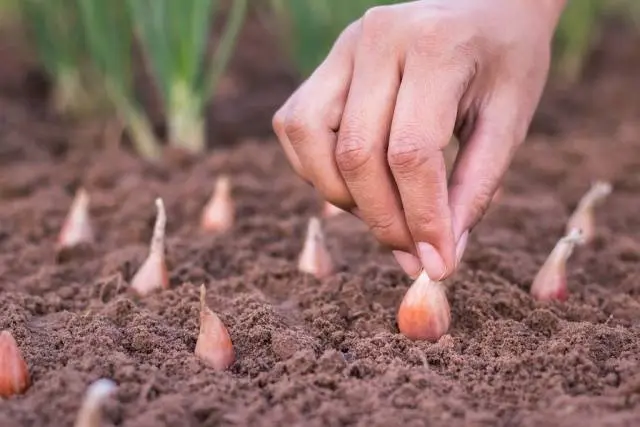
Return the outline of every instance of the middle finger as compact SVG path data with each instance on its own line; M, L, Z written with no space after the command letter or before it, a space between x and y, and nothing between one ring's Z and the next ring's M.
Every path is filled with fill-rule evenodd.
M362 30L363 38L356 52L353 76L338 135L336 150L336 163L355 202L359 209L359 215L379 241L393 249L405 252L402 256L405 261L403 266L411 276L419 273L420 264L417 258L406 268L407 260L411 261L410 254L416 254L415 246L405 220L399 196L386 160L386 150L391 121L393 114L396 96L400 83L400 69L397 61L390 60L392 52L388 41L367 39L366 19Z

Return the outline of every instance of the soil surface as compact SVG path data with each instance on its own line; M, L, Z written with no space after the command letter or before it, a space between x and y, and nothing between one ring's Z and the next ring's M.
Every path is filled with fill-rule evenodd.
M614 24L591 59L584 81L569 89L549 85L527 142L522 146L505 181L504 192L472 234L461 268L446 285L453 317L449 334L436 344L409 341L397 332L395 311L410 282L355 218L345 215L324 221L328 241L340 272L322 281L297 273L296 262L309 216L318 214L321 206L312 189L295 177L269 131L269 116L295 84L266 34L254 22L246 30L225 90L212 107L213 151L196 161L168 154L163 166L151 166L110 143L114 136L52 117L43 106L43 83L28 73L33 63L13 39L0 53L0 329L11 329L28 363L33 383L24 395L0 402L0 426L71 426L88 383L103 376L117 381L118 391L105 407L105 425L138 426L290 425L319 426L461 426L640 426L640 78L640 40ZM571 296L566 303L536 303L527 292L533 276L561 234L569 214L594 179L610 179L615 191L597 211L597 238L591 246L578 248L567 265ZM140 301L127 294L128 283L147 254L157 195L164 199L168 212L167 249L171 288ZM238 359L228 372L216 373L193 356L198 329L198 285L206 283L209 303L228 326ZM54 242L77 186L89 189L98 243L58 257ZM204 235L198 228L199 214L219 173L231 174L239 214L234 229L222 235Z

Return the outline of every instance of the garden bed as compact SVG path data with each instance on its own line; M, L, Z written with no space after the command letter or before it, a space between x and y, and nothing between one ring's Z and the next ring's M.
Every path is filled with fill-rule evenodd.
M25 394L0 403L1 427L71 425L89 382L106 376L118 383L118 392L106 407L105 425L141 426L286 425L324 426L517 425L535 426L640 425L640 79L640 40L613 25L588 65L585 82L569 91L549 86L527 143L520 149L505 182L503 196L473 233L460 270L446 285L453 315L449 335L436 344L409 341L397 332L396 309L410 282L355 218L345 215L324 221L329 244L340 272L320 281L299 273L295 267L309 216L319 214L320 204L313 191L293 174L268 128L271 113L294 86L258 24L249 23L221 97L212 105L212 152L195 161L168 152L161 166L149 166L128 151L109 146L92 128L60 122L43 109L39 82L28 76L29 64L17 46L0 50L2 74L0 105L0 329L11 329L28 363L33 383ZM598 236L591 246L578 248L568 263L570 298L566 303L537 303L527 294L531 280L558 238L571 211L594 179L610 180L615 190L597 212ZM138 301L127 292L127 283L146 256L155 215L154 198L163 197L167 210L167 252L171 289ZM199 284L206 283L209 305L227 323L238 358L229 371L220 373L207 368L193 354L198 331ZM89 190L98 243L60 255L55 253L55 240L76 188L80 183ZM198 228L200 211L211 193L215 177L222 172L231 175L239 214L233 230L221 236L205 236Z

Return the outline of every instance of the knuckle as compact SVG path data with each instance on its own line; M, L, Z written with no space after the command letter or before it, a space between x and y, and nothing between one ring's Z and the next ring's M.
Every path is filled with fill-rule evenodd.
M407 216L407 225L413 236L420 241L439 241L448 228L451 221L451 217L447 210L439 209L434 202L430 207L425 208L418 212L414 212Z
M375 43L383 38L386 38L390 26L392 21L392 16L390 8L387 6L378 6L370 8L366 11L361 19L361 33L363 38L370 43Z
M310 132L309 120L307 120L304 114L297 110L291 110L284 120L283 129L285 133L289 138L292 144L292 146L305 140Z
M411 53L417 56L424 57L432 57L437 55L446 45L446 34L435 24L427 24L419 29L416 36L413 41L410 48Z
M335 156L337 165L340 170L345 173L352 173L362 169L372 158L373 154L371 148L364 137L357 133L351 133L347 135L341 135L341 138L336 148Z
M467 26L461 25L458 18L446 16L442 16L437 19L430 18L425 22L421 22L419 28L415 29L416 36L409 48L412 55L424 58L428 58L432 61L436 60L444 66L451 67L460 66L460 64L473 55L474 48L477 43L477 38L474 34L474 29Z
M386 6L375 6L370 8L364 13L362 18L363 28L374 29L380 29L384 28L389 24L391 16L390 9Z
M387 160L390 167L393 171L400 172L409 172L418 168L427 161L426 147L418 142L419 140L417 137L407 134L401 135L396 138L395 142L390 144L387 154Z
M396 224L394 216L388 213L381 213L377 215L367 218L366 222L371 231L376 237L380 241L384 243L393 245L395 243L394 232Z
M348 25L339 35L337 40L342 41L348 40L358 36L361 26L361 20L356 20Z
M413 42L413 48L418 52L429 54L440 52L443 48L447 48L460 32L460 19L457 13L453 13L441 10L442 11L431 11L428 16L417 16L412 23L412 30L414 35Z
M428 236L432 236L442 229L440 222L432 215L424 214L417 213L408 218L408 226L411 231L412 235L419 236L423 239Z

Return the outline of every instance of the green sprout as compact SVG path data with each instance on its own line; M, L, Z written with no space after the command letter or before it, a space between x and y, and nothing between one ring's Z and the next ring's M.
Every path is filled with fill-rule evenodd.
M205 133L205 107L213 94L229 60L246 13L248 0L233 0L226 24L212 58L207 62L207 43L212 20L220 5L219 0L129 0L128 4L135 23L138 36L145 51L149 66L154 75L164 101L168 125L169 143L192 152L201 152L206 148Z

